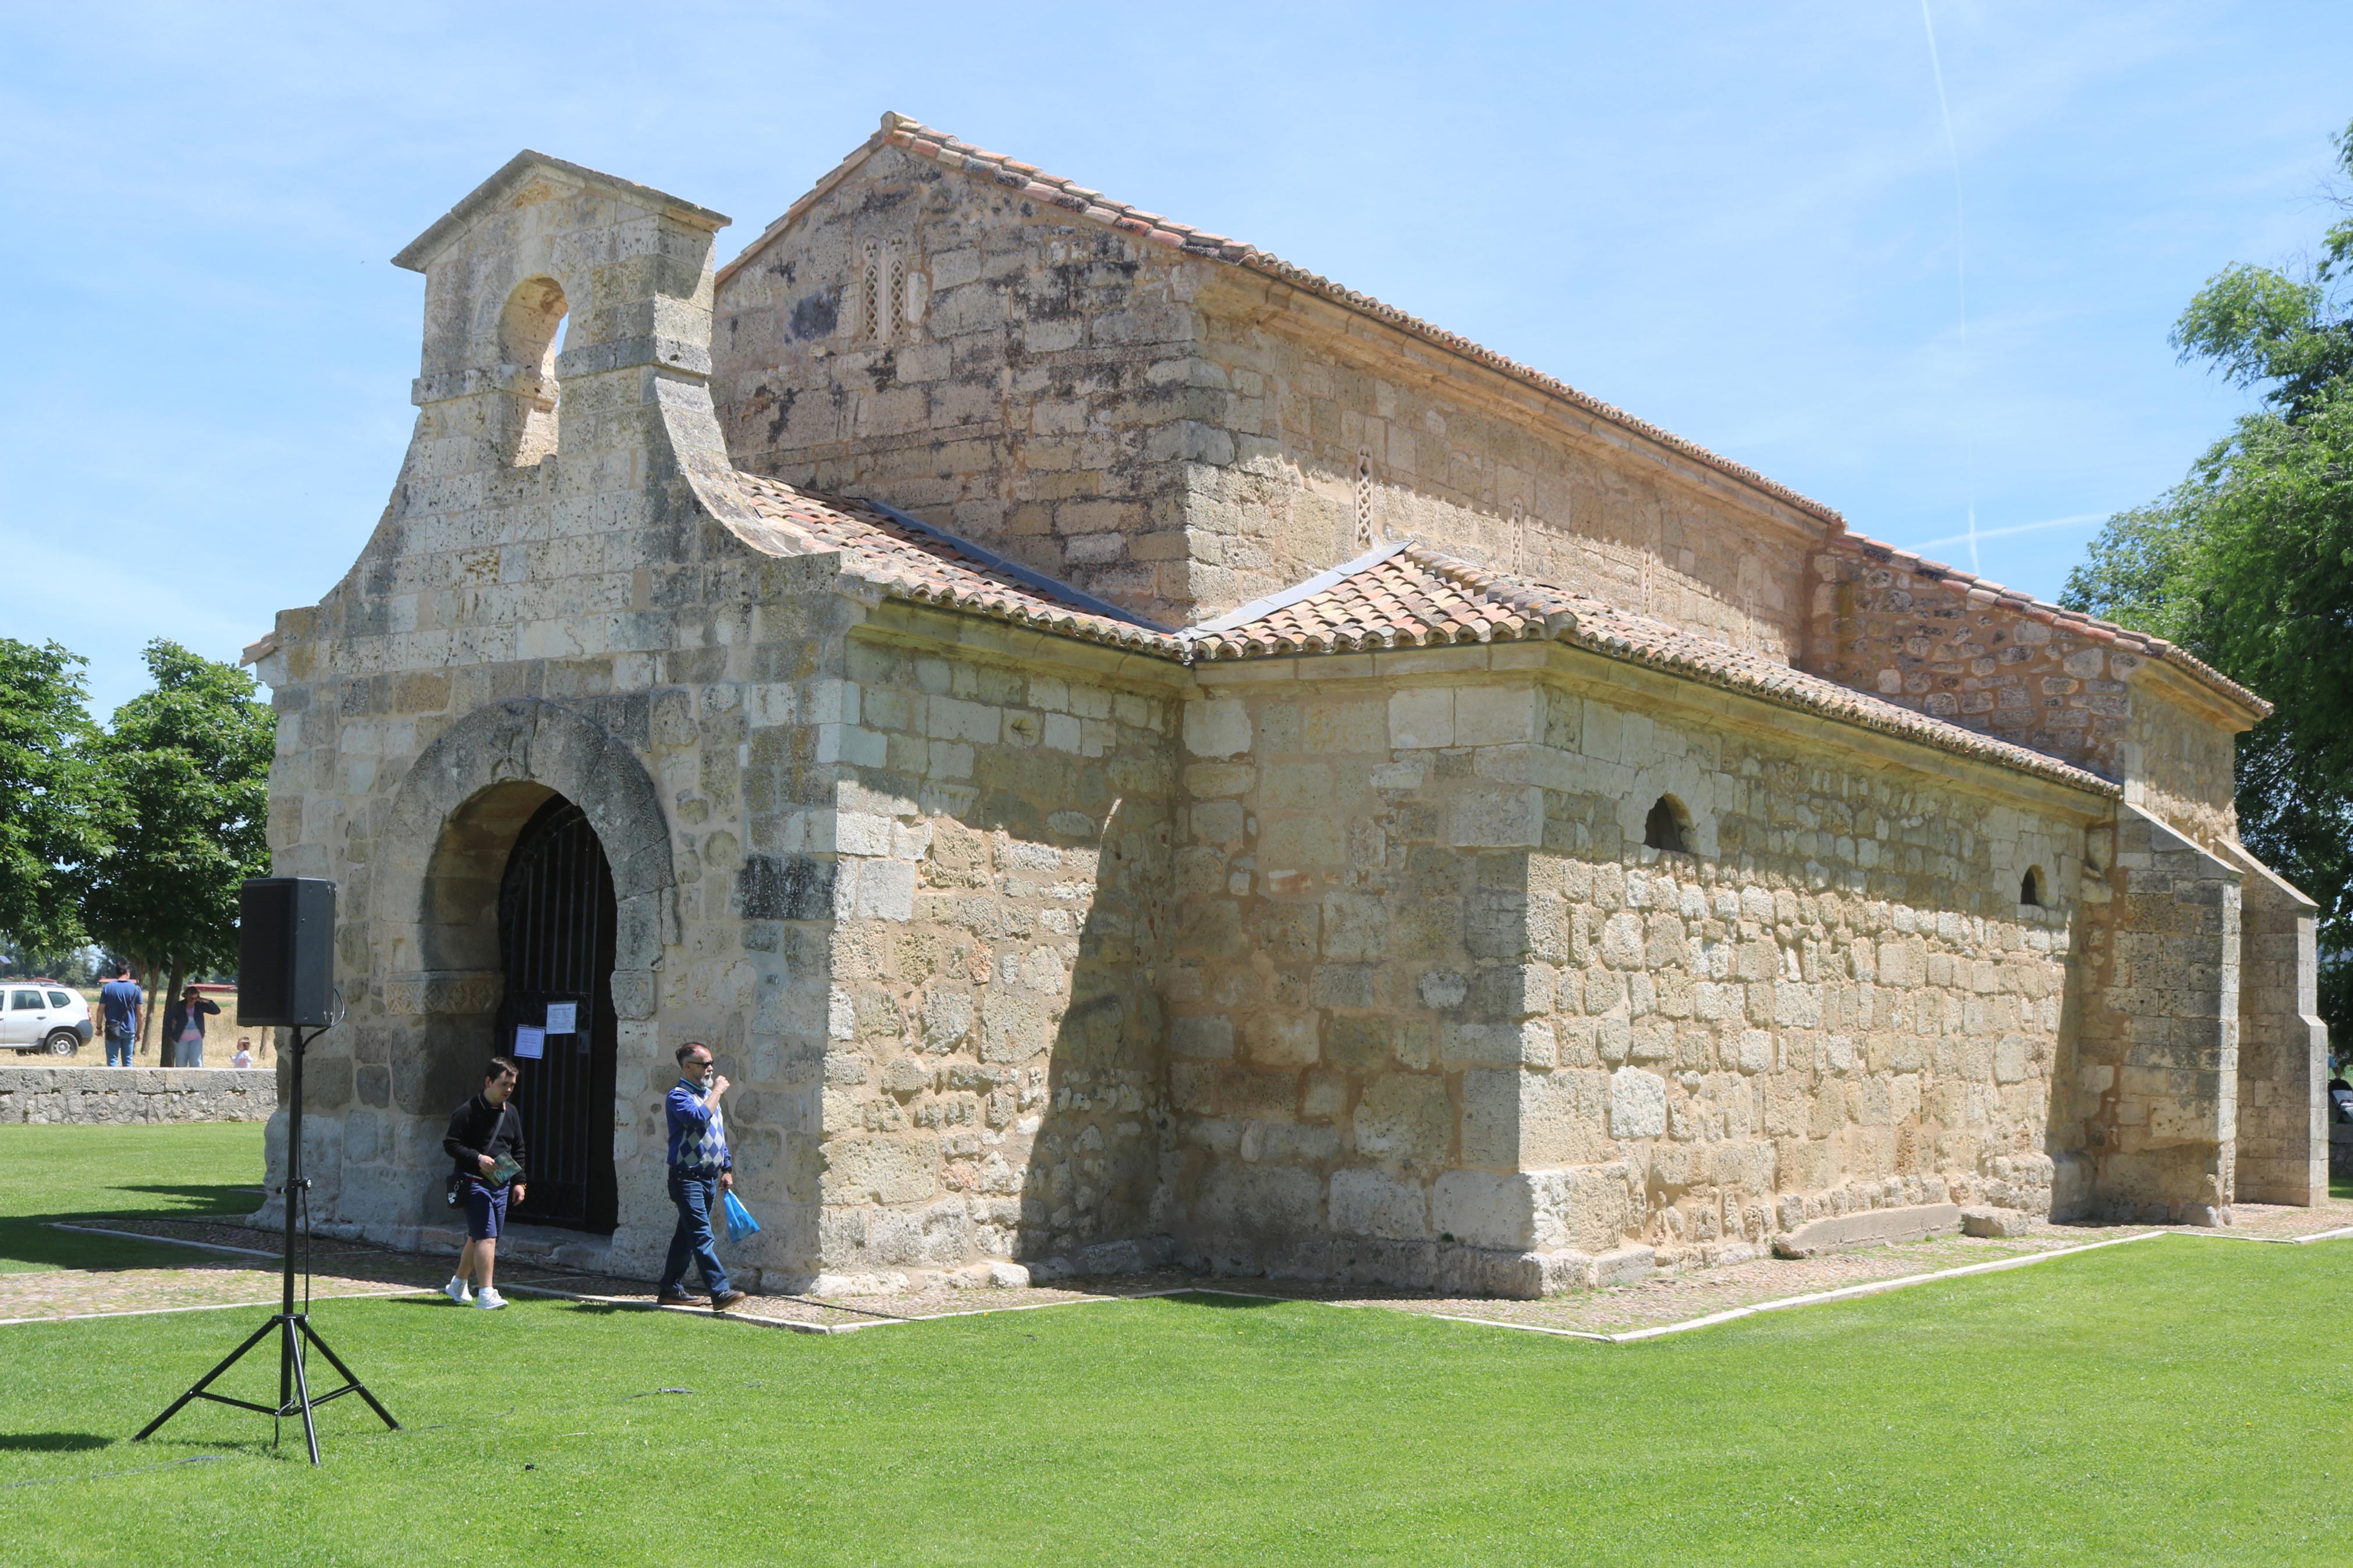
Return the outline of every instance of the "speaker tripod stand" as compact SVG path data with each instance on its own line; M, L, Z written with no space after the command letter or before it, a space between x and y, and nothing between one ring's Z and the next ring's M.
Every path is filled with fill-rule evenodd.
M318 1405L355 1392L391 1430L400 1430L398 1423L318 1333L309 1321L307 1276L303 1309L297 1310L295 1290L296 1202L310 1185L301 1173L304 1036L299 1028L293 1032L288 1131L280 1310L135 1436L144 1441L192 1402L201 1399L272 1415L274 1421L301 1414L311 1463L322 1463L313 1412ZM279 1340L280 1384L276 1406L212 1392L210 1385L275 1332ZM311 1393L305 1366L308 1347L314 1347L345 1381L342 1385L316 1396Z

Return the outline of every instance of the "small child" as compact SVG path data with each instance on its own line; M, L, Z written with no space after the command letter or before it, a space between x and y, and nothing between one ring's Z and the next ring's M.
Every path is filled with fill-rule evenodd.
M232 1067L237 1068L249 1068L252 1065L249 1045L249 1037L240 1037L237 1047L232 1059Z

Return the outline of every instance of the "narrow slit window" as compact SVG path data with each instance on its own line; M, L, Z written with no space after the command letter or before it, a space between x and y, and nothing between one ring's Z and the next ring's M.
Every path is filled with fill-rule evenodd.
M2021 905L2039 908L2047 907L2045 879L2041 868L2031 866L2023 875L2021 885L2019 901Z
M905 260L898 244L894 241L888 248L886 300L882 331L894 338L907 319L905 310L907 274Z
M1688 853L1688 818L1680 803L1670 795L1662 795L1651 807L1646 818L1644 842L1648 847L1675 853Z
M861 320L862 336L871 341L880 336L882 308L882 276L880 249L874 241L867 241L863 249L863 269L861 282Z
M1372 463L1368 448L1360 448L1355 475L1354 496L1357 544L1368 547L1373 542L1372 521L1372 502L1373 493Z

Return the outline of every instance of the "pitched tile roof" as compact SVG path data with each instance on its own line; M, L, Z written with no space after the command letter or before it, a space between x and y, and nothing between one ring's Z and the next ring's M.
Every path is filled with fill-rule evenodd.
M1976 603L2010 609L2027 617L2119 649L2175 666L2201 684L2261 718L2269 717L2274 705L2169 641L2050 604L1976 575L1864 536L1849 533L1832 538L1830 544L1942 586Z
M2050 755L1927 715L1762 657L1563 588L1493 573L1418 544L1377 549L1308 592L1262 602L1269 606L1240 624L1218 622L1182 634L1192 658L1203 661L1496 641L1553 639L1618 659L2109 795L2120 794L2117 784Z
M943 166L985 177L1038 201L1182 253L1248 268L1375 319L1554 396L1737 480L1838 530L1845 527L1841 513L1750 468L1650 424L1541 372L1249 244L1151 213L999 153L982 150L906 116L886 111L877 132L818 183L716 275L722 283L879 147L887 143Z
M1601 655L2100 793L2119 794L2116 784L2043 753L1973 731L1564 588L1493 573L1412 542L1394 542L1203 626L1176 631L1161 628L876 501L812 495L775 479L738 472L736 480L774 537L754 542L781 553L840 551L851 572L896 597L944 606L1183 663L1552 638Z
M782 536L774 542L784 554L838 550L845 553L855 574L905 600L946 605L1082 639L1110 644L1173 658L1183 657L1178 637L1121 609L874 501L811 495L774 479L739 471L736 479L757 514Z

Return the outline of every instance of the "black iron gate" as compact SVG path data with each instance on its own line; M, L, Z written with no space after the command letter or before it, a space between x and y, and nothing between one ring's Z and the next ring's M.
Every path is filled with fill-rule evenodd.
M528 822L509 858L500 895L500 934L506 990L497 1023L497 1049L521 1058L517 1100L527 1142L526 1200L513 1210L516 1220L610 1234L617 1221L617 1193L612 1148L617 1033L609 998L615 952L616 902L612 877L602 846L580 809L561 796L550 800Z

